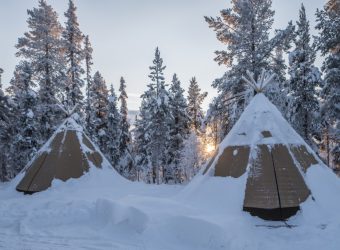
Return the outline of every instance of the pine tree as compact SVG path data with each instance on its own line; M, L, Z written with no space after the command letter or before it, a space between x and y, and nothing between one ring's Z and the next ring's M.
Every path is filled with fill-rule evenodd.
M168 103L169 95L165 83L163 70L166 68L163 65L163 60L160 56L159 48L156 48L155 54L155 58L153 61L153 66L150 67L151 72L149 76L151 82L148 86L148 90L142 95L143 100L143 104L141 112L145 113L145 118L135 125L146 127L140 127L136 129L144 139L137 141L141 142L143 141L147 144L138 146L141 150L143 155L141 157L145 167L150 168L147 170L149 173L149 177L152 183L161 183L163 178L167 157L167 152L169 133L169 122L170 112Z
M176 74L173 75L172 83L169 90L170 99L169 100L169 104L171 115L170 123L169 142L167 168L165 172L165 176L167 180L171 179L176 183L181 183L184 179L183 171L181 168L181 162L183 155L184 144L184 140L188 137L189 133L189 117L187 113L187 104L186 100L184 96L184 90L181 86Z
M202 121L204 117L203 111L201 106L203 102L207 95L207 92L205 92L201 93L201 89L199 87L195 77L193 77L190 81L190 83L188 91L188 110L187 110L190 120L190 126L196 130L194 131L198 131L201 127Z
M112 164L121 175L123 173L122 172L118 165L118 161L120 157L119 143L120 133L121 135L120 124L121 119L117 106L117 98L114 90L113 85L111 85L110 92L108 99L107 125L107 147L106 145L107 150L106 155Z
M315 56L315 49L310 45L309 22L307 19L304 6L302 4L299 14L299 20L297 24L296 38L294 39L295 49L290 53L289 57L290 65L289 64L290 84L289 82L292 98L292 106L293 108L291 116L291 122L296 131L308 142L311 144L312 140L313 129L315 128L315 124L314 113L318 111L319 106L316 97L316 88L321 82L321 75L318 69L314 66Z
M272 83L267 86L265 90L265 93L269 98L272 103L276 105L276 106L287 119L288 115L288 111L290 100L288 96L289 91L288 90L286 75L287 67L283 55L283 49L277 46L274 50L273 56L271 62L271 67L272 71L275 75Z
M283 56L283 49L279 47L276 47L274 50L274 55L272 59L271 66L273 73L275 73L275 79L276 81L281 83L285 83L287 79L286 78L287 64L286 66L285 60Z
M0 90L2 87L2 75L4 72L4 71L1 67L0 70Z
M120 89L119 87L120 94L119 99L121 103L120 110L120 117L121 117L119 129L120 127L119 147L120 159L119 163L122 175L129 179L134 179L136 174L134 167L134 162L133 157L131 153L132 149L131 148L131 140L130 125L128 121L128 116L127 99L128 97L126 91L126 86L125 81L123 77L121 77L120 82Z
M135 128L133 131L136 156L135 163L136 161L137 181L143 180L148 183L152 183L152 168L150 158L148 154L147 147L150 142L150 138L148 132L148 127L150 119L150 113L148 109L150 100L148 98L147 91L142 97L142 101L139 110L139 114L135 122Z
M129 130L130 125L128 121L128 112L127 103L126 99L128 98L126 91L126 86L125 81L123 77L121 77L120 82L120 89L119 87L120 94L119 99L121 103L120 110L121 121L120 125L121 133L119 146L121 155L123 155L126 151L131 141L131 136Z
M8 163L11 158L10 151L10 147L13 134L13 126L10 125L13 119L13 108L9 100L9 97L5 95L4 91L2 89L2 85L0 80L0 180L2 182L10 180L14 176L11 176L11 171L10 166ZM0 79L3 71L0 67Z
M108 92L105 81L101 74L97 71L94 75L92 85L91 85L89 97L91 105L91 109L89 113L90 125L88 131L92 140L97 143L102 152L107 152L107 144L108 140L107 133L107 126L108 104Z
M76 14L76 8L74 4L73 0L69 0L69 6L67 12L65 12L65 16L67 20L65 24L65 28L62 34L63 40L63 44L65 51L65 55L67 62L67 71L68 79L66 87L67 101L69 107L72 108L77 104L82 105L83 95L80 89L84 86L84 82L81 76L85 71L82 67L82 62L84 58L84 52L81 46L84 38L82 33L79 28L79 25Z
M225 50L215 52L217 56L214 60L221 64L225 65L230 69L220 78L215 80L212 86L217 89L219 95L216 101L221 109L220 112L229 116L223 115L223 128L228 129L222 133L224 137L235 123L244 109L252 94L246 84L242 81L241 76L246 74L247 70L253 72L256 81L263 68L267 71L271 69L270 61L271 55L276 47L288 48L288 44L293 28L291 24L284 30L278 31L274 37L270 39L269 35L273 22L274 11L271 8L272 0L231 0L232 8L221 10L221 17L214 18L210 17L204 17L209 25L216 33L217 39L227 46Z
M85 37L84 48L85 68L85 72L86 76L85 81L86 79L86 105L85 109L86 117L86 128L89 128L90 126L90 118L89 113L91 109L90 95L90 91L92 80L92 76L91 74L92 68L91 68L93 64L92 58L92 54L93 50L91 44L89 40L89 36L88 35Z
M33 73L31 66L27 61L23 61L15 68L14 77L10 82L10 86L7 90L11 95L16 105L16 119L12 122L15 122L14 127L14 133L11 145L12 159L10 163L14 175L18 174L30 160L38 149L39 144L37 135L38 135L37 127L38 127L36 116L37 95L33 89L36 86L32 79Z
M60 110L57 106L56 98L61 95L60 93L63 87L65 63L62 51L61 34L62 28L58 20L58 16L51 6L47 4L45 0L39 0L39 7L32 10L28 10L29 17L27 22L30 31L25 33L23 37L18 39L16 47L18 51L16 55L25 59L30 63L33 72L33 76L37 81L39 88L38 96L39 100L38 114L40 121L38 131L40 131L42 141L44 141L50 136L54 129L60 122Z
M339 86L340 72L340 4L339 0L329 0L323 10L318 10L316 14L317 16L317 24L316 29L319 30L319 36L316 41L318 49L320 50L322 55L326 57L322 67L324 74L324 85L321 94L323 101L321 109L321 114L323 122L324 134L323 146L326 150L328 165L336 168L340 168L340 148L339 144L340 138L340 90Z

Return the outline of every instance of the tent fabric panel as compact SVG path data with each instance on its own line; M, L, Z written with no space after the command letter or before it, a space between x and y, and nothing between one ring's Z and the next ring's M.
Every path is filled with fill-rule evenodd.
M268 138L272 137L272 135L270 131L262 131L261 133L264 138Z
M83 175L85 171L88 171L89 167L88 163L86 159L81 150L79 141L75 130L67 130L63 141L56 150L51 152L52 157L49 163L55 165L56 173L55 178L65 181L71 178L78 178Z
M281 144L273 145L271 152L275 169L281 205L281 208L297 207L309 197L310 191L307 186L302 176L294 162L290 154L288 149L285 145Z
M78 178L84 174L84 172L89 170L89 164L86 155L82 152L80 143L77 135L77 131L73 130L64 130L56 134L50 143L49 150L38 156L33 162L26 172L26 174L17 186L17 190L29 193L41 191L50 187L54 178L65 181L71 178ZM95 161L97 166L102 163L102 156L97 152L92 152L90 161ZM90 141L88 141L90 147L94 148Z
M103 160L103 159L100 153L96 152L91 152L93 153L87 152L86 154L88 158L97 168L101 168Z
M57 133L51 142L49 152L46 152L47 154L44 161L40 166L38 170L32 179L31 183L28 189L23 191L28 192L36 192L44 190L50 187L51 183L55 176L56 170L56 166L54 163L55 155L58 153L59 147L65 135L65 131L60 131L62 132ZM33 162L32 167L34 167L35 163L34 164ZM26 178L26 174L25 177L23 178Z
M293 155L300 165L303 171L306 172L309 167L314 164L317 164L318 162L313 155L314 154L309 153L307 149L304 145L292 145L291 144L290 149L293 154Z
M29 168L26 170L25 175L21 180L17 186L16 188L18 191L22 191L24 192L29 190L31 184L35 177L37 173L40 169L44 162L47 156L47 154L48 153L44 152L43 153L36 157Z
M249 146L230 146L226 148L225 148L223 152L219 157L218 161L215 167L215 176L224 177L230 176L236 178L240 177L242 175L246 172L246 170L248 163L249 158L250 148Z
M280 207L278 192L276 182L274 169L271 154L269 148L265 145L257 145L257 155L256 159L251 159L244 199L244 209L247 208L275 209Z
M101 168L103 160L102 156L99 152L95 151L95 147L94 146L88 138L84 135L82 140L85 145L91 150L94 152L86 152L86 155L89 160L98 168Z

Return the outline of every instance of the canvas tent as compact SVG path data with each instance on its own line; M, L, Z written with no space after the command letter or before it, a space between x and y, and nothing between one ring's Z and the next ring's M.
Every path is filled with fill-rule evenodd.
M244 195L243 206L243 210L265 219L274 220L283 220L295 214L299 209L300 204L306 200L311 194L310 190L306 184L304 178L306 172L311 165L316 164L320 161L304 141L287 122L275 106L262 93L258 93L251 101L235 125L220 145L216 155L203 172L203 175L219 177L230 177L237 178L246 174L247 178Z
M42 191L50 187L53 180L58 179L65 181L71 178L79 178L92 167L101 168L111 166L99 150L84 133L82 127L76 123L72 116L67 118L36 155L23 171L25 174L23 178L16 187L17 191L28 193L32 193Z

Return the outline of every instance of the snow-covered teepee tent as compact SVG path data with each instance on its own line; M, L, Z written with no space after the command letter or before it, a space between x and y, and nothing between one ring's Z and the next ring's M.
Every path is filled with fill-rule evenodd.
M305 173L311 165L321 163L321 162L305 142L289 124L283 117L279 111L266 97L262 92L264 86L271 81L271 76L267 76L263 71L258 84L253 80L252 75L248 73L250 80L244 79L247 82L254 88L257 93L251 101L237 122L229 133L219 146L219 150L215 157L206 168L202 174L209 176L232 177L237 178L245 174L247 175L243 204L243 210L265 219L274 220L283 220L295 214L299 209L300 204L312 194L304 179Z
M96 147L85 134L82 128L74 119L77 114L73 114L65 120L45 144L37 153L36 155L23 171L25 175L16 187L17 191L28 193L32 193L42 191L50 187L54 179L58 179L65 181L71 178L79 178L92 167L101 168L113 168L105 158L97 146Z

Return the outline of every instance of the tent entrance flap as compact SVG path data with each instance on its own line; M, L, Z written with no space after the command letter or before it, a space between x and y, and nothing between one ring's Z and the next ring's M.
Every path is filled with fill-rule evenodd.
M281 208L271 209L253 208L247 207L243 207L243 211L248 212L253 216L256 216L261 218L261 219L273 221L279 221L286 220L292 216L293 216L298 212L300 208L299 207Z
M271 220L285 220L296 213L299 209L299 205L308 198L310 192L295 164L286 146L282 144L278 144L270 147L266 145L258 145L258 158L252 162L247 183L243 210L261 218Z

